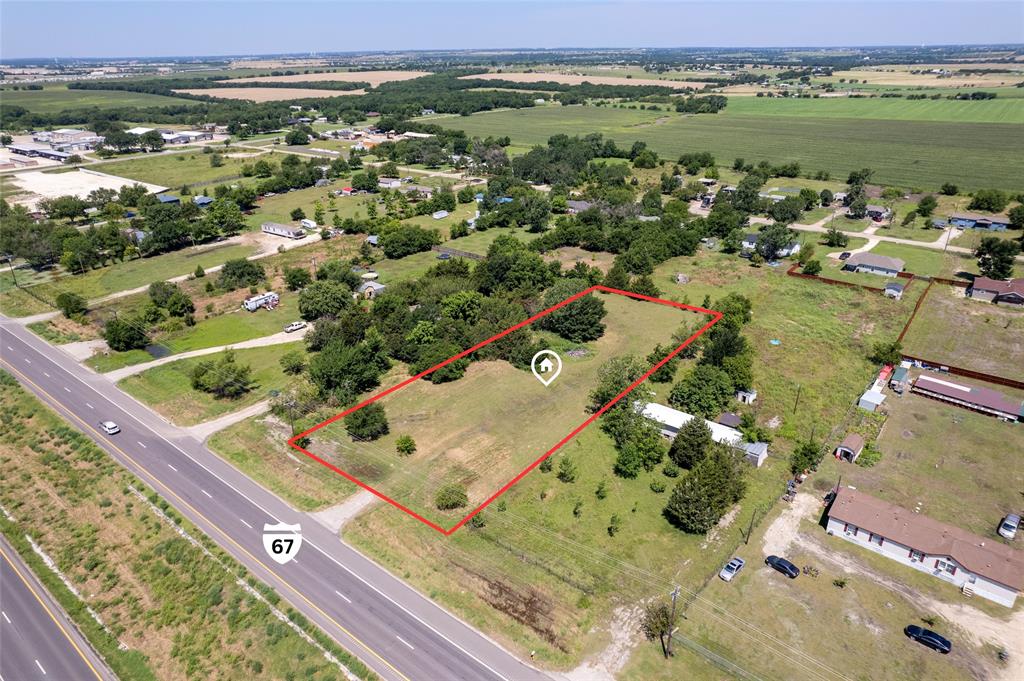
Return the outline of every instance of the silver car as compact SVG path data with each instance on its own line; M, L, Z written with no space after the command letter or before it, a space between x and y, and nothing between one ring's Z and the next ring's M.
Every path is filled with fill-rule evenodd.
M998 528L998 533L1003 537L1009 540L1015 539L1014 538L1021 520L1020 516L1016 514L1008 514L1001 522Z
M727 582L731 581L738 572L744 567L745 563L743 559L734 556L722 569L719 574L719 576L722 580Z
M104 421L99 424L104 432L110 435L116 434L120 432L120 428L115 422L111 421Z

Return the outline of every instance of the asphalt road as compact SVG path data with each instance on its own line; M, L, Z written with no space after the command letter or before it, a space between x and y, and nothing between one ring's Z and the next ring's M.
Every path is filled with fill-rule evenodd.
M14 376L164 497L168 502L298 610L385 679L533 681L550 678L526 664L346 544L307 515L293 509L195 440L69 357L11 320L0 316L0 365L11 370ZM281 523L300 524L303 542L295 559L281 566L271 560L263 544L263 525ZM119 434L108 436L98 428L102 420L113 420L122 428Z
M66 614L24 563L6 540L0 534L0 681L25 681L39 679L114 681L115 677L106 667L70 621Z

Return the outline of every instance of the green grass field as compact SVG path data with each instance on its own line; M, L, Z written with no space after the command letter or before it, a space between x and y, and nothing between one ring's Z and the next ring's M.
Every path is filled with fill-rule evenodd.
M142 107L154 107L192 104L191 100L181 98L114 90L70 90L64 85L47 85L43 90L33 91L4 89L0 96L4 106L21 106L35 113L48 114L57 113L63 110L87 108Z
M731 105L722 114L683 116L673 113L581 106L498 111L438 120L439 125L464 130L472 136L510 135L516 144L543 144L553 134L583 135L598 131L626 146L640 139L670 160L688 151L707 150L715 154L720 164L730 165L733 158L741 157L750 162L768 160L772 162L799 161L805 171L827 170L835 177L844 177L851 170L867 167L875 169L875 182L936 190L943 182L955 182L965 189L988 187L1020 190L1018 159L1024 151L1024 132L1018 123L971 123L935 120L897 120L811 115L801 108L798 115L767 115L763 112L741 113L748 104L739 104L735 112ZM809 100L809 106L821 100Z
M977 101L933 100L908 100L900 98L820 98L816 99L786 98L731 97L726 110L731 115L777 116L788 117L873 119L915 121L941 121L961 123L1024 123L1024 99L1000 99Z
M258 158L227 158L220 150L223 166L213 168L210 164L211 154L205 154L200 151L185 153L161 154L104 164L99 167L102 172L175 189L187 184L212 183L218 180L229 181L238 178L241 174L241 167L245 164L251 164ZM265 155L260 157L274 163L278 159Z
M253 390L235 400L215 398L211 395L193 390L190 384L191 370L198 362L218 357L219 355L181 360L153 368L118 382L119 387L178 425L193 425L241 409L268 398L270 391L282 389L294 379L283 373L278 363L279 356L294 350L305 350L302 342L235 351L237 364L249 364L252 368Z

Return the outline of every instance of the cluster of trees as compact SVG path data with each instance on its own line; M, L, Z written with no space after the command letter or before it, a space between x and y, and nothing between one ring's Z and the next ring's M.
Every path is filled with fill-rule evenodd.
M636 147L636 154L631 154L631 150L620 149L612 139L605 140L600 133L593 133L583 137L570 137L564 134L554 135L548 141L546 146L536 146L525 154L513 159L512 166L515 178L530 182L573 186L580 183L584 171L593 159L602 158L635 158L644 147Z
M983 237L974 254L977 259L981 274L987 277L995 279L1007 279L1012 277L1015 263L1015 259L1022 249L1019 244L1011 240L994 237Z
M250 366L236 362L234 350L228 349L214 359L204 359L200 361L193 367L190 377L191 385L193 389L209 393L218 398L227 399L237 398L253 389L252 370Z

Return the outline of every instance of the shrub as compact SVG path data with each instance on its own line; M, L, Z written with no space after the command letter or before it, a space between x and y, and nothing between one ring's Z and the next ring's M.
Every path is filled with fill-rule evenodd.
M408 435L400 435L396 441L396 449L399 454L403 456L408 456L413 454L417 449L414 439Z
M654 492L660 494L664 492L666 488L665 482L660 480L655 480L650 483L650 489Z
M871 467L880 461L883 454L872 445L867 445L858 457L856 461L857 465L866 468Z
M71 292L62 292L56 296L56 304L66 318L71 318L78 315L84 314L87 310L87 305L86 301L83 297Z
M468 497L465 488L458 484L449 484L440 488L435 497L435 505L440 510L449 510L463 507L468 504Z
M374 440L388 433L389 428L384 407L380 404L372 403L351 413L344 418L344 424L348 432L355 440Z
M802 270L804 274L813 275L817 275L821 273L822 267L820 260L814 259L816 260L811 260L804 266Z
M680 468L674 463L668 460L665 464L662 471L665 476L671 478L677 478L680 472Z

